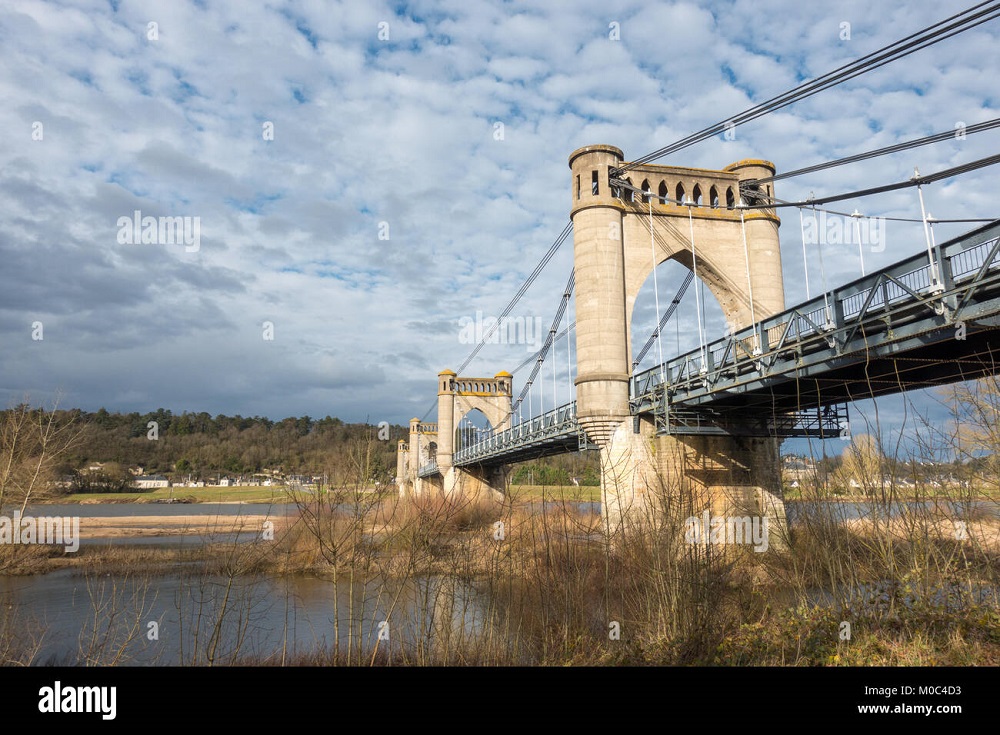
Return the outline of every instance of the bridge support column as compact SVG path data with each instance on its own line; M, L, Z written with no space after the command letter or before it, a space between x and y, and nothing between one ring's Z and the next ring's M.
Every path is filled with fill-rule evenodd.
M652 528L661 533L688 534L692 517L701 529L706 520L724 528L733 526L733 519L748 520L747 529L758 529L758 535L731 539L727 543L746 543L761 551L787 548L787 524L780 487L779 440L767 437L736 437L725 435L680 436L672 435L656 436L652 422L641 418L637 434L633 420L620 423L601 452L602 484L602 504L605 527L610 536Z
M463 467L453 467L443 474L443 485L442 490L445 498L454 505L463 504L467 502L492 501L502 502L506 486L507 472L505 467L498 467L487 470L479 470Z

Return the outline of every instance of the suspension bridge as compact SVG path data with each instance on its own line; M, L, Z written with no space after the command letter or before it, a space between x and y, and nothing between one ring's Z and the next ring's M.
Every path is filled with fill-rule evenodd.
M778 200L773 185L781 179L938 142L950 131L780 175L769 161L749 158L715 170L657 165L649 161L721 132L715 125L668 148L628 162L620 149L606 144L583 147L570 154L571 220L493 329L502 328L502 320L559 247L572 233L575 262L543 347L527 362L535 365L516 400L510 372L482 379L461 374L492 335L487 333L457 372L442 370L437 380L437 422L412 419L409 438L398 447L397 482L403 495L433 491L460 495L502 491L508 466L534 458L592 448L601 451L602 512L618 525L637 513L647 514L663 488L693 487L711 508L748 508L783 524L778 463L780 441L792 437L849 436L848 406L851 402L995 374L1000 332L1000 220L988 220L963 235L937 244L921 187L1000 162L1000 155L892 184L799 202ZM778 214L786 206L814 212L822 205L909 187L917 189L925 238L896 248L910 256L868 273L860 250L861 277L833 288L824 287L822 293L790 308L785 305ZM567 377L576 376L564 402L535 414L530 391L537 380L543 405L541 370L557 339L566 336ZM664 359L662 332L694 280L698 348ZM870 67L869 57L735 117L741 123L806 96ZM634 352L629 328L639 290L651 275L659 323L643 347ZM656 268L670 259L690 271L666 310L661 311ZM713 293L729 326L723 336L709 339L701 286ZM463 418L477 409L489 420L485 430L463 426ZM637 367L655 345L656 365L640 372ZM963 13L936 24L954 34ZM1000 119L969 127L974 134L999 127ZM570 301L575 298L575 321L571 322ZM576 330L574 364L570 332ZM911 46L899 46L898 54L912 53Z

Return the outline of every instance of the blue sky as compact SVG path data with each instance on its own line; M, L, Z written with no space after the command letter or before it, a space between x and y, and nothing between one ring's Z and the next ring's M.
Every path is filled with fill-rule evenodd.
M272 2L14 2L0 10L0 195L0 399L126 411L157 409L281 417L302 414L399 423L424 414L434 398L436 372L460 365L472 347L461 340L463 320L498 314L567 222L570 198L569 153L583 145L608 142L636 158L962 9L927 1L815 3L767 0L704 3L596 2ZM661 161L716 169L744 157L765 157L786 170L997 117L998 25L994 22L738 129L734 141L719 136ZM996 153L995 131L778 184L777 196L790 200L888 183ZM929 210L938 218L995 216L996 170L988 169L925 189ZM198 250L179 244L120 244L118 220L137 210L145 216L200 218ZM548 325L573 261L568 242L513 312ZM781 229L787 303L805 299L797 212L790 211ZM919 225L889 222L884 251L865 254L869 269L909 256L924 245ZM882 216L919 217L915 192L904 191L839 206ZM487 376L522 363L530 345L490 345L465 372ZM826 251L826 276L831 286L857 275L857 250L844 246ZM698 338L691 290L666 343L690 349ZM637 304L634 341L641 343L655 323L650 281ZM663 265L660 292L672 293L684 274L679 265ZM902 422L903 401L886 399L881 421ZM566 398L565 351L558 354L557 397ZM709 303L710 336L725 329L715 303ZM937 236L947 238L972 226L941 226ZM911 401L936 412L934 401L917 395ZM43 324L43 340L32 339L35 322Z

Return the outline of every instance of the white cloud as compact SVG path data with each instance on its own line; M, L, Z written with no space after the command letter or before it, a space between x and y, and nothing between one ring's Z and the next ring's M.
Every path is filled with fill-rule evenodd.
M66 389L64 404L125 410L165 408L280 416L306 414L405 421L433 402L434 372L460 364L470 349L458 339L460 317L499 313L569 218L569 152L582 145L611 142L635 158L945 16L936 3L845 3L834 9L779 0L663 4L418 2L398 11L388 4L305 2L248 7L245 3L98 3L47 3L19 0L1 16L0 125L7 143L0 151L0 335L6 347L0 358L7 397ZM738 129L735 141L714 138L662 162L716 168L746 156L767 157L785 170L997 116L995 83L997 29L991 24ZM928 172L992 153L997 136L988 134L776 185L780 198L797 199L907 178L916 164ZM202 247L196 254L172 245L118 246L114 223L139 208L145 215L196 215L202 222ZM937 217L990 216L995 173L987 170L925 191ZM573 260L570 240L514 313L551 319ZM782 229L788 302L803 298L797 213L787 211ZM921 228L900 223L868 267L886 264L920 249ZM485 348L469 370L489 375L521 363L525 347ZM914 217L915 195L902 191L855 205L872 213ZM827 259L830 284L853 277L856 264L849 253ZM635 329L641 341L655 320L650 303L639 302ZM44 343L31 342L29 325L37 318L47 322ZM660 288L673 293L683 272L675 267ZM275 323L274 343L260 338L264 319ZM842 21L851 22L851 41L838 38ZM44 140L31 140L35 121L44 125ZM274 141L261 137L265 122L274 123ZM611 22L620 23L620 41L608 37ZM158 23L159 39L146 38L150 21ZM389 223L390 240L379 240L381 222ZM377 38L381 22L388 23L389 41ZM940 226L942 237L963 230Z

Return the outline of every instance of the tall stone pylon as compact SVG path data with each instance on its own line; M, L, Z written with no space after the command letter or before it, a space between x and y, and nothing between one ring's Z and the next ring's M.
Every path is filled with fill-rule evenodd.
M611 145L592 145L574 151L570 156L576 285L577 415L582 428L601 451L603 516L609 529L656 518L671 496L686 496L694 506L706 506L714 512L744 512L748 508L774 516L776 525L785 522L777 469L778 439L767 437L656 435L651 421L632 419L629 404L632 351L630 328L635 299L656 265L670 258L693 270L718 301L732 331L785 309L778 232L780 221L773 209L742 210L739 202L766 203L772 200L771 185L756 183L775 174L773 165L763 160L743 160L717 170L650 165L632 166L620 175L646 196L614 184L610 173L624 165L623 151Z

